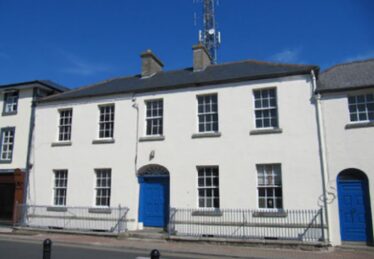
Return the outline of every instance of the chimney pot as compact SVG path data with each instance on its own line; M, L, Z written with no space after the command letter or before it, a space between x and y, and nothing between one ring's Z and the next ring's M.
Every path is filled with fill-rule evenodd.
M191 48L193 49L193 70L194 72L203 70L208 66L212 64L212 59L209 54L208 51L202 43L201 42Z
M163 64L157 56L153 53L151 49L148 49L140 55L142 61L141 74L142 78L145 77L149 77L157 73L158 72L162 71L162 69L164 65Z

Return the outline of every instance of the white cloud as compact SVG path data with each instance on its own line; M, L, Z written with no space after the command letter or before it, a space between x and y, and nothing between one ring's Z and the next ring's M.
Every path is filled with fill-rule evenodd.
M270 60L283 63L304 63L301 59L301 49L299 48L296 48L292 49L285 49L275 54L270 57Z
M62 69L62 73L63 72L71 74L83 76L87 76L92 75L97 73L111 71L113 68L110 66L96 62L90 62L72 53L62 50L58 51L61 53L66 60L68 64L68 66Z

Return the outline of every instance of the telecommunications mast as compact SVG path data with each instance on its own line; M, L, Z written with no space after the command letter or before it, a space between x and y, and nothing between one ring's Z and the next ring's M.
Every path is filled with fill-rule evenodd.
M205 46L209 53L212 59L212 63L215 64L217 63L217 51L220 45L221 41L221 35L219 31L217 31L215 17L215 2L219 3L218 0L202 0L203 4L203 30L199 30L199 41Z

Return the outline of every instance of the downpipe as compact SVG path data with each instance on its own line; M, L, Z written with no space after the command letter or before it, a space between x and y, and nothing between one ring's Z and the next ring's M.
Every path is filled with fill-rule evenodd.
M321 105L321 95L316 93L317 84L316 79L315 71L311 69L312 85L312 98L314 99L316 107L317 127L318 132L319 150L321 162L322 179L323 197L323 205L325 212L325 218L327 230L327 236L325 242L330 244L330 226L329 228L330 221L328 205L327 198L327 188L326 188L328 181L328 169L326 151L325 135L324 128L323 117Z

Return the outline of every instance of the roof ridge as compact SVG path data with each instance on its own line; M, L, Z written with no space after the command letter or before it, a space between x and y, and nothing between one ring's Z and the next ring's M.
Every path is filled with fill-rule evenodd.
M374 58L367 58L369 59L357 60L344 63L339 63L332 66L322 72L321 74L323 74L332 70L338 67L340 67L354 64L363 63L374 61Z

